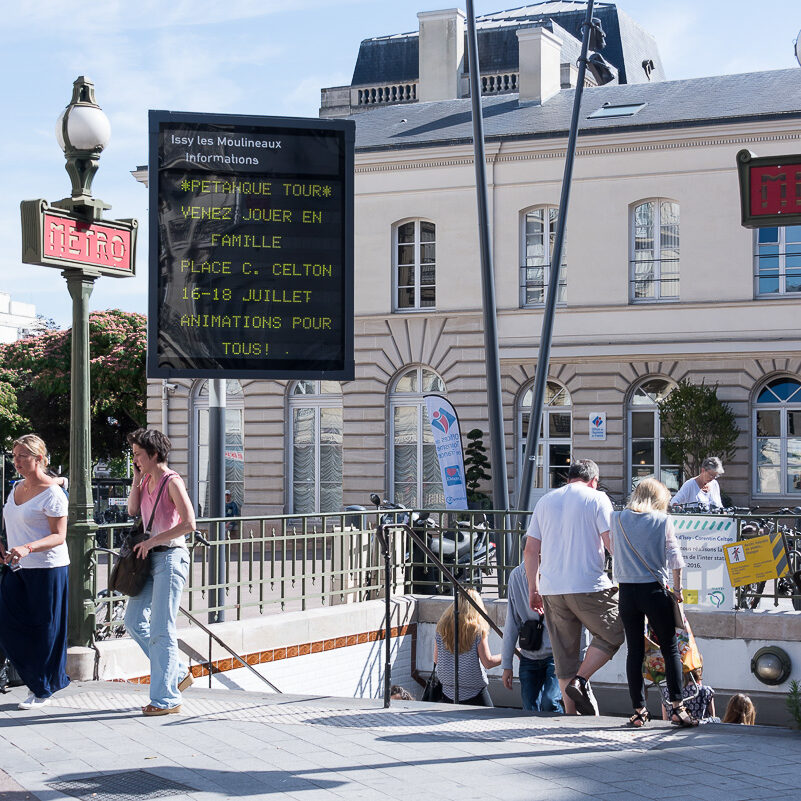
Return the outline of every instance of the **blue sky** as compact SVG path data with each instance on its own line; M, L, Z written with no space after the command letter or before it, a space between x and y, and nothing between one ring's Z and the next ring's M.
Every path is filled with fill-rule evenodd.
M147 109L316 117L321 87L349 84L361 39L417 29L417 12L453 6L418 0L195 0L121 2L117 0L74 6L49 0L30 3L6 4L0 39L0 60L4 82L4 145L6 189L0 196L0 289L17 300L35 304L38 311L64 326L70 325L71 309L65 283L56 269L21 264L19 200L36 198L59 199L69 194L69 182L54 134L55 120L70 99L73 79L84 73L95 81L97 100L111 120L112 135L93 185L94 195L113 205L107 217L138 218L141 226L137 278L100 278L90 301L93 309L117 308L145 312L147 292L147 192L129 173L147 160ZM793 43L801 26L800 0L772 0L759 4L738 0L673 0L668 4L645 0L622 0L617 5L656 36L668 79L796 67ZM519 4L474 0L477 15L514 7ZM70 11L85 8L85 18Z

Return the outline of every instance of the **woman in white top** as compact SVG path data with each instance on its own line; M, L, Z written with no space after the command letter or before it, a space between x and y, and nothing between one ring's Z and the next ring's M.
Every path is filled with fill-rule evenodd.
M702 462L700 474L687 480L672 499L671 504L674 506L688 504L697 504L701 507L712 509L719 509L723 507L719 485L716 478L724 474L723 464L718 457L706 457Z
M31 694L19 705L19 709L35 709L48 703L52 695L69 684L66 670L69 558L66 540L68 500L58 483L47 474L48 457L45 443L36 435L30 434L17 439L13 446L14 467L23 478L10 491L3 512L8 544L5 548L0 543L0 555L6 567L0 580L0 646L11 661Z

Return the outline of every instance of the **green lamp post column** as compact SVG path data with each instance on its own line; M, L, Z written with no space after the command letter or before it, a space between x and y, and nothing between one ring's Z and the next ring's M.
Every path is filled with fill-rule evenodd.
M97 276L86 275L82 270L66 270L63 274L66 279L73 306L71 353L70 486L67 541L70 558L70 583L68 641L71 646L88 646L91 642L95 621L90 554L97 526L94 522L91 474L90 356L89 351L89 300Z
M90 551L93 545L96 526L93 515L91 445L90 354L89 345L89 299L99 272L77 267L63 271L73 303L73 317L71 351L70 479L67 541L70 557L70 581L68 639L70 646L90 646L95 624ZM107 118L95 101L93 81L81 75L74 83L71 101L59 117L56 126L56 137L66 157L65 168L70 177L72 188L71 196L52 204L91 221L99 219L109 206L91 195L91 185L98 166L99 157L110 137L110 126Z

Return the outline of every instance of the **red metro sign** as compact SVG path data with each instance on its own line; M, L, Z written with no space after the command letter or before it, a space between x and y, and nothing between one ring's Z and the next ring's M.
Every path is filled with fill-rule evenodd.
M75 268L99 274L119 277L132 276L135 272L135 251L137 224L136 220L111 220L89 221L63 210L49 205L43 200L21 202L23 237L23 248L22 261L26 263L64 268Z
M801 155L793 155L757 157L748 150L741 150L737 155L741 202L742 226L750 228L776 226L797 225L801 224Z

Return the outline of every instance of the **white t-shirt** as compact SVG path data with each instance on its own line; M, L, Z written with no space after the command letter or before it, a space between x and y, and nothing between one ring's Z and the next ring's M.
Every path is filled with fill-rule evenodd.
M604 545L599 534L610 530L613 507L606 494L593 489L583 482L574 482L545 494L536 505L526 534L541 541L540 593L544 595L596 592L611 587L612 583L604 571Z
M18 505L15 500L13 487L8 497L3 512L9 547L21 546L43 538L51 534L47 518L52 517L67 517L68 499L59 485L52 485L23 504ZM25 556L18 562L22 569L62 567L70 563L67 544L65 542L53 548Z
M710 508L723 508L719 485L716 479L709 481L707 487L707 492L702 490L695 478L689 478L682 486L673 498L671 504L689 504L696 503L702 506Z

